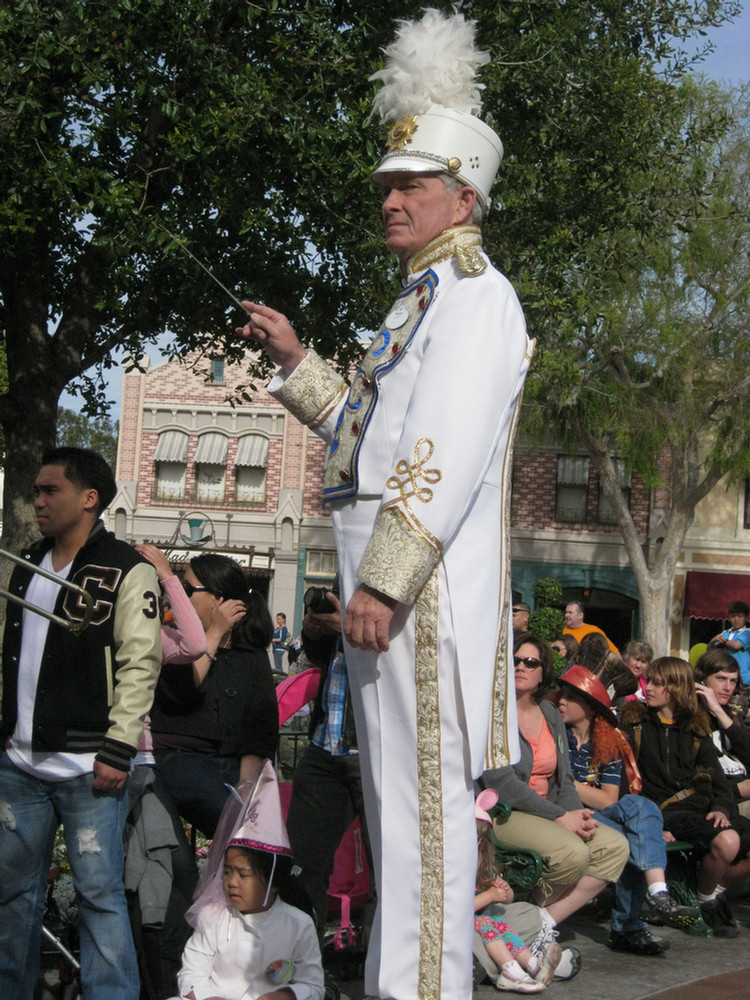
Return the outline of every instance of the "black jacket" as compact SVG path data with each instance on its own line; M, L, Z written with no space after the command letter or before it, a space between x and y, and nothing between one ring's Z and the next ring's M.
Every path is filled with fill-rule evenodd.
M639 702L629 702L625 707L622 727L633 748L643 784L642 794L660 805L677 793L691 788L695 789L695 807L705 808L705 812L720 811L730 818L737 814L732 790L719 764L717 752L710 735L710 725L705 712L699 709L692 718L682 718L669 725L660 721L657 710L648 708Z
M68 579L90 591L94 605L93 618L78 636L54 622L49 624L35 696L32 729L32 750L42 752L95 753L100 761L121 770L129 770L152 698L153 689L161 662L160 622L158 612L158 584L153 566L98 522L74 559ZM3 693L0 738L3 745L13 733L17 722L18 673L23 631L23 607L9 600L3 645ZM82 620L80 597L61 587L54 611L59 617ZM14 570L8 589L19 596L25 595L34 573L21 565ZM23 553L24 558L38 565L54 542L45 538Z
M159 677L150 718L155 750L174 744L168 737L182 735L199 739L211 745L211 751L221 756L241 756L252 754L271 759L275 757L278 744L278 706L271 667L266 650L237 645L227 650L220 649L201 685L195 688L192 664L165 664ZM160 734L165 734L166 740L160 740Z

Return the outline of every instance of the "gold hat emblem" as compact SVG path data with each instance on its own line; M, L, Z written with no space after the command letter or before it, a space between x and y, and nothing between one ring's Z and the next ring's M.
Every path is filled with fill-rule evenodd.
M416 116L406 116L394 124L389 133L386 145L388 150L391 151L403 149L406 144L410 142L418 127Z

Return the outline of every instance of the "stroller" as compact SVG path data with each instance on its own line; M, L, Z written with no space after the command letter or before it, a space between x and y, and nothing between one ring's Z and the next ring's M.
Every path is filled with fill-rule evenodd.
M57 955L59 959L56 972L49 977L53 981L44 983L40 981L34 997L45 998L51 994L56 1000L78 1000L82 995L80 972L80 964L74 953L74 928L62 918L54 894L54 888L60 874L59 865L50 869L47 878L47 890L45 900L42 931L42 946L44 955L53 956Z

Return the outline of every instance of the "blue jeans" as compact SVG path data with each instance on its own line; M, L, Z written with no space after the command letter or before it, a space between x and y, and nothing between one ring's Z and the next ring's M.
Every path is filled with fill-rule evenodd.
M155 751L156 772L167 791L179 815L209 838L213 837L223 808L230 793L227 787L238 785L240 773L240 758L209 755L186 750L163 749Z
M41 929L47 875L50 867L55 834L61 822L79 908L78 924L84 997L100 1000L139 1000L139 978L123 886L123 829L128 809L127 787L115 792L94 792L92 774L58 782L39 779L18 769L3 752L0 756L0 996L5 1000L32 1000L39 973Z
M663 820L661 811L655 803L641 796L626 795L594 816L597 820L621 832L627 839L630 849L629 860L615 886L615 901L611 913L611 924L613 931L628 932L640 930L647 925L638 917L647 892L647 886L643 872L650 869L666 869L666 849L663 837Z

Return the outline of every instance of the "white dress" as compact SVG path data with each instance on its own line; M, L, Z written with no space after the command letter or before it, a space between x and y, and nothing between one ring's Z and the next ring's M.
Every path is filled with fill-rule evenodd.
M200 915L197 928L186 944L178 980L181 998L193 992L197 1000L218 996L230 1000L256 1000L259 996L284 986L294 991L297 1000L324 1000L324 979L317 933L311 918L295 907L277 899L269 909L261 913L244 914L224 904L205 909ZM285 981L284 970L291 974L291 979Z
M371 994L405 1000L471 997L471 957L476 848L472 781L486 769L517 760L518 750L512 670L508 671L511 606L509 513L512 441L522 388L533 350L513 288L482 254L479 230L472 226L448 230L409 261L411 275L368 350L350 387L313 352L286 379L276 376L268 389L329 443L324 496L330 504L339 557L342 609L360 581L398 600L387 654L346 649L362 764L368 824L373 846L379 904L368 952L365 988Z

